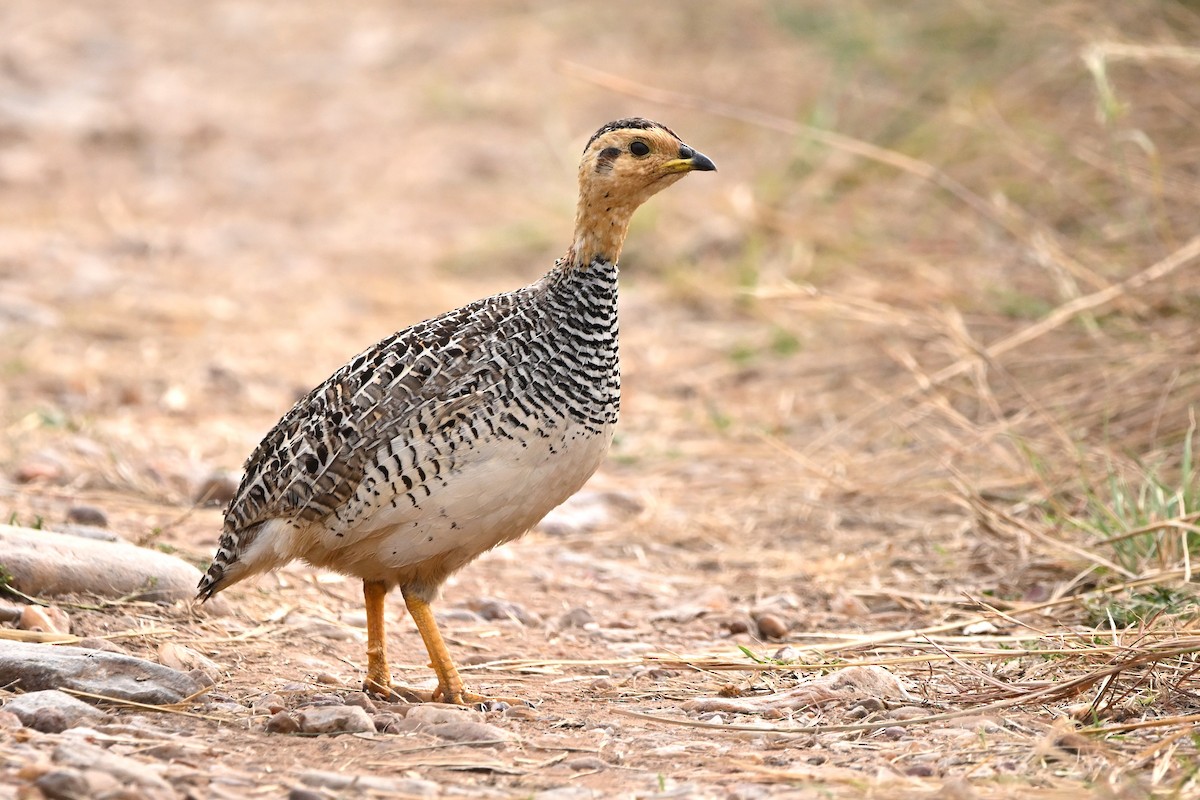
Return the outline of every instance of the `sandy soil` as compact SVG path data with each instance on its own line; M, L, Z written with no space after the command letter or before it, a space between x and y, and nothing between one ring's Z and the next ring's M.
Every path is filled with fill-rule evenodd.
M875 232L841 151L801 175L795 159L812 155L786 133L586 81L571 64L586 64L651 90L663 86L796 119L840 78L837 54L795 34L774 6L739 1L700 11L693 4L356 4L349 11L311 4L198 2L158 9L123 0L101 4L4 3L0 15L0 347L0 511L19 522L60 526L77 506L98 507L124 537L206 565L220 530L220 508L194 505L206 480L231 473L294 399L371 341L449 307L534 280L565 248L573 211L575 158L585 138L603 121L635 113L662 119L722 170L689 178L640 212L623 263L624 420L611 456L574 510L464 570L448 584L438 612L472 689L534 700L535 706L479 715L510 737L502 744L464 745L417 732L310 737L267 733L262 697L276 694L289 709L358 689L365 657L359 585L297 565L226 593L230 614L132 603L96 612L67 606L77 635L158 629L116 640L127 652L155 659L165 641L192 647L219 665L211 694L182 713L113 709L121 722L101 743L159 771L182 797L277 797L304 786L325 796L406 796L433 780L448 797L1144 796L1150 785L1184 786L1195 745L1185 738L1166 750L1078 736L1067 700L970 711L1004 696L994 687L1063 679L1037 659L955 664L936 651L986 611L971 598L1043 599L1078 566L1031 553L1039 542L998 522L990 529L952 488L956 475L995 501L1026 489L1029 478L1009 439L987 426L939 438L956 413L968 418L1023 397L1009 383L979 396L865 412L1005 331L1013 319L978 311L1000 283L1024 291L1041 268L996 242L985 221L947 222L948 200L916 196L912 176L884 180L873 195L881 207L928 201L930 212L883 231L895 247L863 245ZM901 658L885 666L908 698L858 690L795 711L685 712L685 702L724 694L758 700L830 673L841 658ZM21 796L61 738L5 732L9 755L0 796ZM395 597L388 643L399 680L428 683L421 643ZM902 105L895 87L865 76L851 95L875 110ZM1188 318L1164 315L1156 377L1170 374L1171 343ZM322 789L314 769L394 781ZM877 651L855 637L943 627ZM1072 329L1055 346L1064 359L1081 358L1089 340ZM1063 373L1035 351L1010 374ZM783 187L790 180L829 201L809 211ZM870 117L849 103L821 112L853 125ZM1189 713L1189 698L1160 695L1161 713ZM785 731L863 722L888 723L869 730ZM958 710L966 716L910 727L904 720ZM956 329L954 306L971 316L958 343L940 333ZM992 615L996 636L1023 631ZM1025 620L1053 627L1054 610Z

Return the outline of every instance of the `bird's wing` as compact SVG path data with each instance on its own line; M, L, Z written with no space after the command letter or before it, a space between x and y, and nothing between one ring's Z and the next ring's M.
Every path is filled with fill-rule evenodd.
M226 512L225 531L250 531L268 519L287 518L309 524L327 519L351 498L364 478L374 453L417 423L417 417L453 417L481 401L483 388L496 380L471 357L502 332L498 324L514 304L514 292L474 303L392 335L360 354L296 404L265 437L246 462L245 475L237 493Z

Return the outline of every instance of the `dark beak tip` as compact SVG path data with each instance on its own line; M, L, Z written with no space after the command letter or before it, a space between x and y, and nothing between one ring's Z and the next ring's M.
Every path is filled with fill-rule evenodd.
M691 159L692 163L692 169L695 171L716 171L717 169L713 161L703 154L696 152Z

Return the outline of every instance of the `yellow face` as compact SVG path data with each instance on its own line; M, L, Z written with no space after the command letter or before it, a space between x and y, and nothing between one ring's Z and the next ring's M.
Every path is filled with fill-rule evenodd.
M657 192L675 182L691 171L710 171L716 169L712 161L683 143L673 132L661 125L643 119L629 119L610 123L599 130L587 144L580 169L581 188L593 201L603 199L611 201L614 206L636 207Z

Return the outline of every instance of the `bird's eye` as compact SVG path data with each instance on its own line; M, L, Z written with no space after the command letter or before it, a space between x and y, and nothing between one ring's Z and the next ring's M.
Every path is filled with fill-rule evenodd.
M650 148L645 142L639 141L635 141L630 145L629 149L632 154L637 157L642 157L646 155L650 152Z

